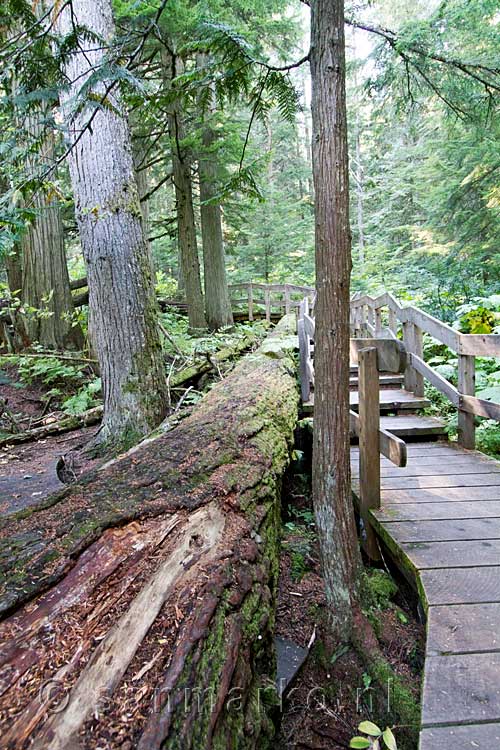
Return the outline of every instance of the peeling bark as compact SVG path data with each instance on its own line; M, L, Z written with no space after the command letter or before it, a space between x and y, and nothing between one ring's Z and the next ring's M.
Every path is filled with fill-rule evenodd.
M118 459L30 511L5 519L1 532L0 558L3 565L0 610L13 612L0 625L0 723L6 748L119 748L203 750L231 747L252 750L272 748L273 727L270 716L276 701L272 636L278 567L280 481L289 458L298 405L291 335L294 318L290 316L258 351L245 357L230 376L214 388L180 426Z

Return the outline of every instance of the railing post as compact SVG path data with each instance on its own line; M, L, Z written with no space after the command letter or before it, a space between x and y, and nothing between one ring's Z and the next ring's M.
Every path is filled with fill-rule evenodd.
M251 281L248 285L247 289L248 299L248 311L249 321L253 321L254 317L253 316L253 287Z
M380 417L379 392L379 378L377 360L377 351L375 346L358 350L359 375L359 451L360 501L360 513L364 527L363 531L365 551L371 559L379 559L380 555L376 537L370 522L369 510L380 508L380 456L379 439Z
M376 307L375 312L375 337L381 337L382 335L382 318L381 309Z
M415 355L422 359L423 359L423 334L421 328L414 324L413 329L413 346ZM419 397L423 397L425 392L424 383L424 378L422 374L414 370L414 394Z
M395 312L391 307L389 307L388 314L388 324L389 328L394 335L395 336L397 336L397 320Z
M475 357L471 355L467 355L459 354L458 361L458 389L461 395L475 395ZM458 441L461 446L467 449L475 449L475 432L474 415L459 409L458 416Z
M285 314L287 315L289 314L291 310L290 303L290 290L288 285L286 283L285 288Z
M414 324L406 320L403 324L403 340L407 353L415 353L414 330ZM407 364L404 376L404 381L405 389L409 391L414 391L416 387L415 371L411 363L411 358L408 358L408 364Z
M271 314L270 293L270 289L266 287L265 292L265 305L266 317L266 321L269 322L271 321Z

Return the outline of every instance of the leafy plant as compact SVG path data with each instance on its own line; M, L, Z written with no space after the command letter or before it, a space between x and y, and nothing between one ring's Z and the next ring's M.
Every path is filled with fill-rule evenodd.
M62 410L68 414L80 414L99 404L100 399L96 398L101 390L101 378L96 378L89 383L85 385L76 393L63 401Z
M381 730L377 725L370 721L362 721L358 727L358 731L368 736L367 737L357 736L351 739L349 747L358 750L379 750L382 748L387 748L387 750L397 750L397 745L396 740L391 728L387 727L385 730Z

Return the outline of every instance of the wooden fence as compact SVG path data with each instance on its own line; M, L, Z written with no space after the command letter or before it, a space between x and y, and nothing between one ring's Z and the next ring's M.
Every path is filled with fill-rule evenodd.
M265 313L266 320L270 322L273 312L283 315L299 309L301 302L305 297L312 301L315 291L313 287L288 284L263 284L250 282L229 285L230 298L233 311L237 312L239 308L244 308L248 313L248 318L251 322L256 315Z
M394 339L401 338L407 351L407 364L405 372L405 387L419 397L424 395L424 380L426 380L445 396L458 410L458 441L464 448L471 449L475 448L475 416L483 417L500 421L500 404L475 396L475 357L500 357L500 334L463 334L413 305L403 306L389 292L375 298L365 295L355 295L351 301L351 335L356 336L388 337ZM424 361L423 338L424 333L456 353L458 358L458 381L456 387Z
M492 334L471 335L461 333L427 313L411 305L403 306L389 293L376 297L356 295L351 299L351 362L358 362L359 413L350 410L351 432L359 437L360 485L360 510L366 534L365 546L369 556L376 557L377 551L376 541L368 523L368 510L380 508L380 453L397 466L405 467L407 460L406 444L396 436L380 428L380 398L379 372L404 373L405 388L418 396L424 396L425 379L445 396L458 410L458 442L465 449L475 448L475 415L500 421L500 404L475 396L475 357L500 357L500 335ZM310 308L310 297L305 297L299 305L298 336L299 340L301 393L304 404L311 401L311 389L314 384L314 362L315 320ZM424 360L423 333L452 350L458 356L458 382L456 387Z

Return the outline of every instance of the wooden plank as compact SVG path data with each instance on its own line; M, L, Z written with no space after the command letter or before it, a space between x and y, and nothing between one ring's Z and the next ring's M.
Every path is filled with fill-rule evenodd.
M452 541L422 542L413 542L401 544L401 549L419 570L435 568L481 567L494 565L500 562L500 539L484 539L482 540Z
M500 357L500 334L459 334L459 350L460 354L484 357Z
M398 522L392 522L387 529L394 540L399 544L414 542L449 541L458 541L500 539L500 518L474 518L470 519L427 520Z
M315 320L308 315L309 314L304 314L304 325L306 334L313 342L315 337Z
M407 462L407 454L406 445L403 440L391 433L383 429L379 429L379 452L391 462L397 466L402 467L406 466ZM350 429L353 435L359 436L359 415L350 409Z
M381 410L391 411L395 411L407 409L416 410L427 407L431 403L427 399L415 396L413 393L403 389L384 389L380 391L379 401ZM350 404L351 408L357 408L359 404L359 394L357 390L350 392Z
M415 356L423 361L423 336L421 328L415 324L413 334L413 343L414 347L413 351ZM424 379L421 373L414 369L414 381L415 385L414 390L415 395L422 397L424 396Z
M500 471L500 463L494 460L490 460L478 458L474 455L458 454L451 449L448 453L439 451L437 455L430 451L423 455L418 456L411 454L412 461L405 472L397 471L387 460L381 459L381 470L385 472L385 476L415 476L437 475L443 473L443 464L445 464L447 472L449 470L455 474L482 473L494 473ZM446 461L442 460L446 457Z
M361 338L350 338L350 361L356 364L358 355L360 349L371 347L377 348L378 362L378 370L381 372L400 373L404 372L406 365L406 351L402 343L393 339Z
M377 541L368 516L370 510L380 508L380 483L379 432L379 390L377 360L377 349L373 347L360 349L358 353L359 369L359 438L360 460L359 464L360 472L360 513L364 523L364 548L369 557L376 560L380 558Z
M473 459L464 459L457 461L451 457L444 462L438 456L434 460L425 465L420 463L418 458L413 459L403 472L392 466L385 466L381 469L382 473L382 477L389 478L409 477L411 476L422 477L442 475L443 469L448 472L458 475L487 474L500 472L500 465L480 462Z
M401 385L403 383L404 377L398 374L379 374L379 383L381 387L397 385ZM350 377L350 386L354 387L358 385L357 368L355 368L357 374Z
M419 750L485 750L500 747L500 723L446 727L437 727L424 729L420 735Z
M386 430L400 437L418 437L430 435L442 436L446 434L444 424L441 420L431 417L424 417L415 415L401 416L392 417L381 417L381 427Z
M403 324L403 340L407 353L410 355L415 352L415 339L414 335L415 327L411 321L405 321ZM416 373L412 365L411 356L408 356L405 371L405 378L404 382L405 388L409 391L414 391L416 387Z
M493 566L489 567L427 570L422 572L420 577L428 605L474 604L500 601L500 566Z
M461 395L459 397L459 405L461 410L468 413L489 419L500 421L500 404L473 396Z
M460 395L457 389L431 367L420 357L413 353L412 352L409 356L411 363L415 370L427 379L433 386L447 397L453 405L459 407Z
M460 355L458 359L458 389L461 394L467 396L474 396L475 390L475 358L472 356ZM473 449L475 446L475 427L473 415L460 409L458 416L458 441L461 446L468 449Z
M496 653L442 656L431 656L426 659L422 707L422 723L423 727L435 724L463 724L469 722L500 721L500 687L499 683L500 665L500 654Z
M444 606L430 607L428 612L426 654L431 655L436 655L444 653L462 653L496 651L500 650L500 602L483 604Z
M301 395L303 402L307 402L310 397L310 382L308 364L308 353L307 340L305 330L304 318L302 316L297 323L297 327L299 346L299 374L301 390Z
M491 472L482 474L453 474L437 476L405 477L383 477L381 483L382 489L413 489L439 487L446 488L500 485L500 473Z
M400 319L403 323L408 322L412 323L428 333L432 337L444 344L457 353L459 349L460 334L451 327L434 317L413 306L401 308Z
M380 522L389 523L393 521L416 521L438 519L500 518L500 500L464 502L441 502L386 504L378 511L372 512Z
M430 450L416 457L415 453L410 454L415 459L414 464L419 467L435 466L443 468L442 456L446 455L447 459L445 463L447 467L451 466L455 467L460 465L469 466L488 467L490 471L496 468L500 469L500 463L494 459L477 453L465 452L449 449L447 452L441 448L436 450Z
M412 489L403 491L399 490L383 490L382 495L382 504L394 504L417 503L422 504L430 502L455 502L457 501L468 502L500 500L500 486L477 487L466 487L446 488L445 492L440 488Z

